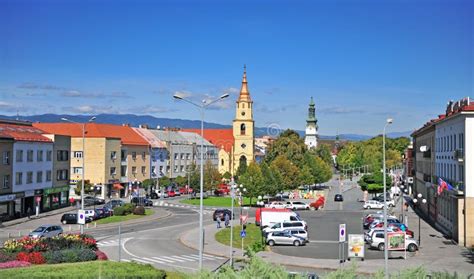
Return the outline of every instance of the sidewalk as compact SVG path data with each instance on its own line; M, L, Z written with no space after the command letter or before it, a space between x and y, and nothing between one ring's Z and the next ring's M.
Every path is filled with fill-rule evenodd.
M474 265L469 258L462 255L468 250L453 244L449 241L443 238L441 234L422 221L421 225L422 233L422 246L415 256L408 256L406 260L402 258L393 258L389 259L389 272L391 273L411 268L422 266L430 271L446 271L455 272L467 276L474 272ZM271 251L264 251L256 254L272 264L322 269L336 270L341 267L339 260L329 259L322 259L295 257L277 254ZM211 255L222 256L229 258L229 246L224 245L219 243L215 240L214 236L217 231L215 224L205 226L205 243L204 252ZM375 273L380 270L384 270L384 260L381 259L363 261L353 260L357 265L357 271L361 273ZM197 228L180 234L180 241L186 246L198 250L199 228ZM408 220L413 229L418 227L418 219L416 214L412 210L407 213L409 217ZM241 257L242 253L242 249L234 248L233 250L235 259ZM405 254L398 252L394 257ZM352 262L346 262L345 265L349 266Z
M41 213L40 212L38 216L34 215L31 215L31 218L25 217L12 220L0 223L0 228L10 227L16 225L28 222L32 220L37 220L46 217L65 213L71 211L77 211L77 208L72 206L67 206L69 207L66 207L50 211Z

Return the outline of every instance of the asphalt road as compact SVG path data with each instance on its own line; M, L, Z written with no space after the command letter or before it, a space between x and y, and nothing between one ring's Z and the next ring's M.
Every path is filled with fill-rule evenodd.
M121 261L134 261L142 263L148 263L158 268L168 270L175 270L187 272L193 272L198 270L198 251L189 248L183 245L179 240L179 235L183 232L198 226L199 219L198 214L195 210L176 207L171 207L166 209L173 214L169 217L165 218L149 224L141 224L133 228L128 226L121 235L121 249L119 253L118 237L117 232L104 236L102 231L100 235L93 233L93 235L101 239L98 243L99 248L105 252L111 259L117 261L120 253ZM204 255L203 268L210 270L214 270L227 261L226 258L209 255ZM204 216L205 225L213 222L209 213Z

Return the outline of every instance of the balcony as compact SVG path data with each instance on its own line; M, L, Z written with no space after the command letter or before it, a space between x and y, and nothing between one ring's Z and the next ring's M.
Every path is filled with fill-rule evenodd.
M463 162L464 160L464 154L463 149L458 149L453 152L453 154L454 158L459 162Z

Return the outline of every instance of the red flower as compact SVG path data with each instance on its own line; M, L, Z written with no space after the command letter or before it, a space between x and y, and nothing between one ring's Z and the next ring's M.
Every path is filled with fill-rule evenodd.
M19 254L18 252L17 259L19 261L25 261L34 264L44 264L46 261L40 252L34 252L28 253L24 252L20 252Z
M97 258L97 260L108 260L108 259L107 255L103 252L99 250L97 250L95 251Z

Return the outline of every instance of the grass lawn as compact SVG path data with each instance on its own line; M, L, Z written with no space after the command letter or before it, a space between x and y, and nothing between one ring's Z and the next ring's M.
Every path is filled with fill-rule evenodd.
M227 196L225 197L210 197L203 199L203 202L204 206L228 207L231 207L231 197ZM194 199L189 199L181 200L182 203L184 203L192 205L199 205L200 200L198 198ZM245 197L243 198L244 204L244 206L250 206L250 198ZM234 199L234 206L239 207L238 202L238 198ZM257 200L256 201L255 197L254 199L252 199L254 206Z
M253 224L248 224L246 230L246 236L244 239L244 249L250 244L257 242L262 242L262 238L260 228ZM230 228L224 228L216 233L215 238L218 242L223 244L229 246L230 242ZM238 226L234 226L233 233L233 247L241 249L241 242L242 238L240 237L241 225L236 225Z
M105 218L97 220L97 224L107 224L111 223L122 222L135 219L141 218L147 216L153 215L154 213L155 212L151 209L146 209L145 211L145 215L137 215L131 214L124 216L112 216Z
M156 269L153 266L134 263L122 263L107 261L93 261L91 262L57 264L52 264L38 265L29 267L4 269L0 270L0 278L29 278L85 278L165 278L166 274L164 271Z

